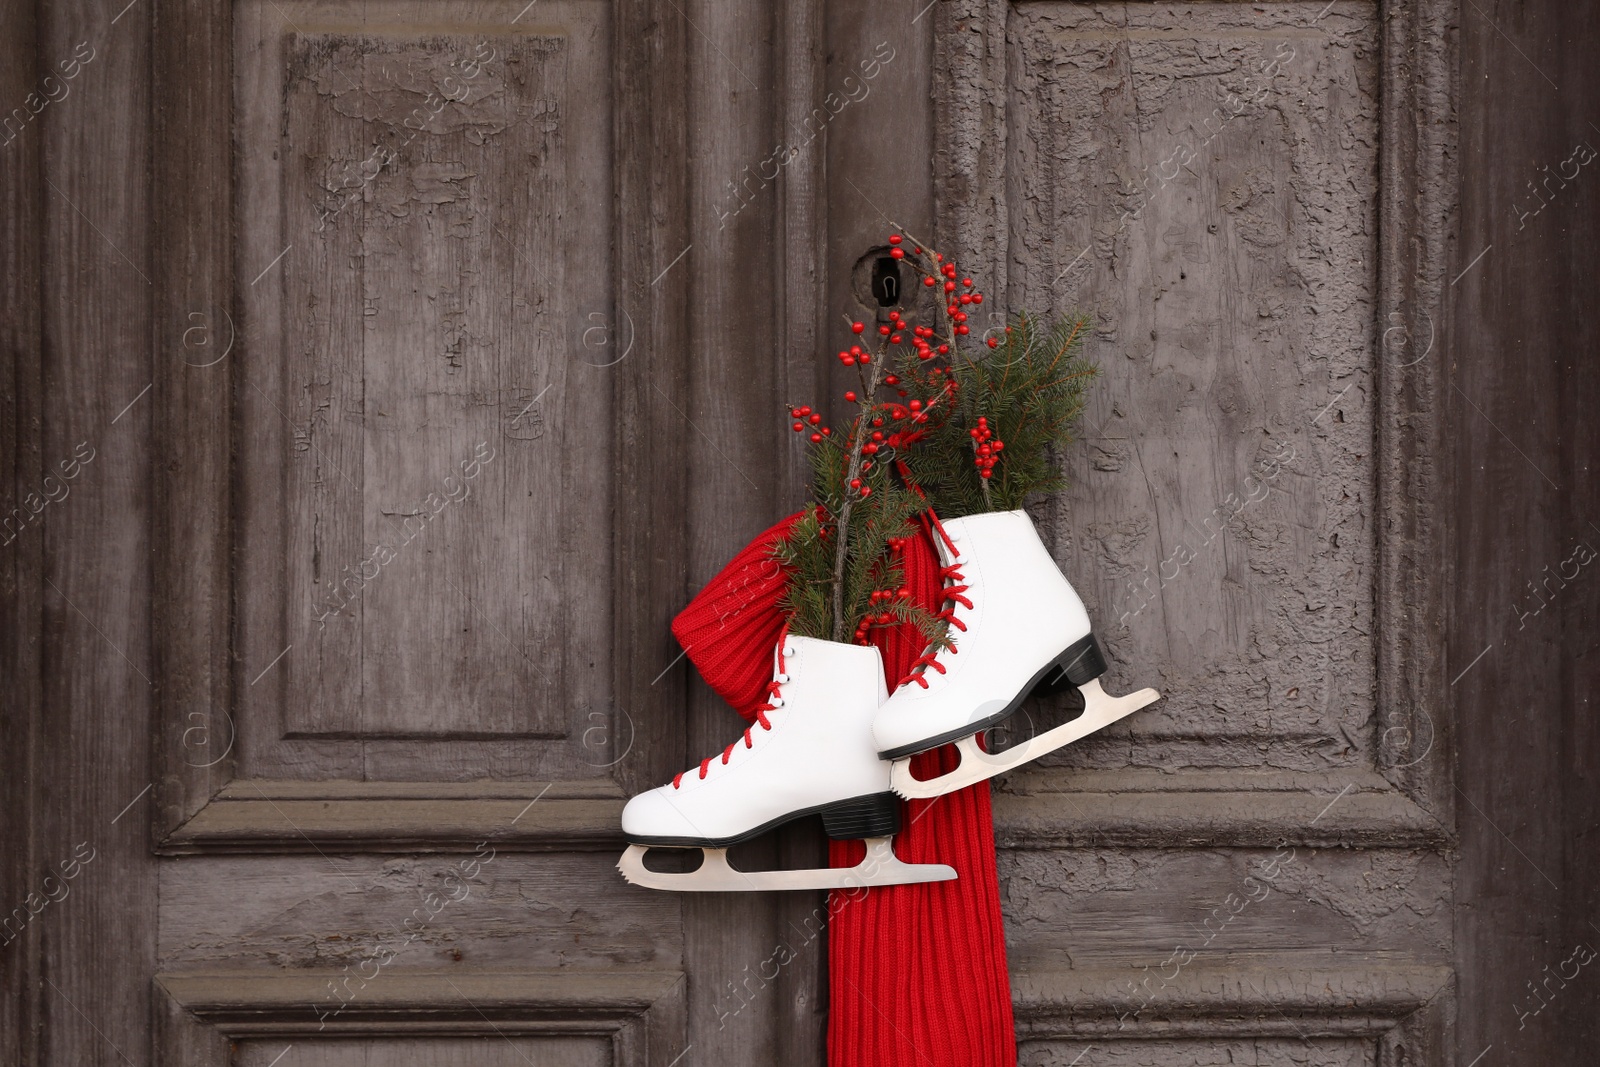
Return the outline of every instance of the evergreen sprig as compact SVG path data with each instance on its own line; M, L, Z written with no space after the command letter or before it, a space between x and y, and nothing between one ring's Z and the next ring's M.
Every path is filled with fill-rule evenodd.
M1015 317L1003 333L996 330L998 345L980 358L957 357L942 373L927 370L914 355L902 356L902 381L935 415L919 427L905 426L908 431L923 430L916 442L896 452L941 518L1020 508L1028 497L1059 490L1066 482L1051 452L1070 442L1083 410L1087 388L1098 371L1080 352L1089 323L1085 315L1069 315L1047 323L1025 314ZM987 479L982 477L975 462L980 417L1003 446ZM952 395L946 389L952 377L957 387Z
M900 597L883 597L883 593L896 593L903 585L903 571L892 544L916 534L915 516L927 506L917 494L896 483L887 465L876 464L860 477L870 494L849 491L846 479L850 457L837 436L830 436L811 446L810 457L813 469L813 506L795 523L786 539L778 544L774 556L790 575L784 601L792 634L836 641L838 633L857 634L861 628L912 623L932 642L943 637L938 617ZM853 496L852 513L845 533L847 547L842 596L843 625L836 628L833 608L838 520L848 493Z

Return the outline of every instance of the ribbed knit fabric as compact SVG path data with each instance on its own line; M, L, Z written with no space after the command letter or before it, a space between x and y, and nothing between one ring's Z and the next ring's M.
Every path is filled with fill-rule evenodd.
M907 802L895 852L906 862L947 863L958 871L956 881L836 892L829 903L830 1005L828 1051L829 1067L1015 1067L1016 1047L997 880L989 786L983 782L937 799ZM769 561L772 547L799 516L795 514L769 529L735 557L676 619L672 629L707 682L749 721L771 678L773 648L784 622L780 604L783 580ZM902 557L905 581L915 601L934 612L942 608L938 559L931 539L925 533L911 540ZM921 636L910 626L874 631L891 692L924 648ZM948 747L916 757L916 776L929 777L956 766L954 748ZM853 866L865 853L860 841L830 842L830 865Z
M701 591L672 622L672 632L710 688L730 704L746 722L755 722L755 707L765 700L772 677L774 649L786 622L780 603L787 580L771 553L804 512L797 512L767 529L737 554Z

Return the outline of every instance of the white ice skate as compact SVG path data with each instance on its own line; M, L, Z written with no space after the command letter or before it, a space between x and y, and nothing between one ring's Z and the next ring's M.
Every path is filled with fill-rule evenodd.
M1082 603L1041 542L1028 516L1021 511L972 515L943 524L938 542L953 649L926 652L874 719L874 735L879 755L893 761L893 790L907 798L935 797L995 776L1080 739L1159 699L1159 693L1149 688L1119 698L1105 694L1097 678L1107 670ZM999 753L983 752L976 737L1014 713L1030 693L1057 691L1075 685L1085 700L1084 712L1075 719ZM942 776L921 782L912 776L910 756L955 740L962 763Z
M956 870L943 864L904 864L893 853L891 836L899 831L900 803L890 790L890 765L876 756L872 735L872 718L887 696L878 649L788 635L778 645L768 703L761 706L756 722L722 752L664 785L634 797L625 807L621 822L629 845L618 865L626 881L649 888L688 891L814 890L954 880ZM865 838L868 853L854 868L743 872L731 867L725 850L787 822L818 812L830 838ZM688 873L657 872L644 866L644 855L651 848L701 848L705 855L700 867Z

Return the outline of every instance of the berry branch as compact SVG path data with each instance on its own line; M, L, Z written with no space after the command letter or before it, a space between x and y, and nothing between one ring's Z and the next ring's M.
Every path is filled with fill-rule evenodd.
M916 532L912 520L928 509L945 518L1020 507L1031 494L1053 491L1065 483L1051 450L1069 439L1095 369L1078 355L1088 319L1078 315L1044 323L1023 314L987 332L983 359L961 350L971 331L968 319L985 300L970 277L961 277L954 262L902 231L889 235L890 256L915 268L923 277L922 289L944 313L938 328L915 321L921 300L890 310L877 328L876 345L863 336L868 327L847 317L856 342L837 353L842 365L856 368L857 387L843 393L855 411L850 431L836 436L809 404L789 409L795 432L809 435L814 506L797 520L774 554L788 575L785 603L792 633L826 640L868 642L873 627L915 624L932 645L946 640L942 620L909 602L899 551ZM885 401L878 396L886 386L895 394Z
M876 363L864 350L858 358L857 376L862 380L863 390L851 440L846 478L847 486L865 498L871 495L872 489L860 480L863 451L866 443L871 413L891 336L890 327L886 324L881 326ZM844 613L844 588L849 526L853 503L853 496L847 492L838 516L833 583L833 641L843 640L847 620ZM852 331L859 335L864 331L864 323L852 323Z

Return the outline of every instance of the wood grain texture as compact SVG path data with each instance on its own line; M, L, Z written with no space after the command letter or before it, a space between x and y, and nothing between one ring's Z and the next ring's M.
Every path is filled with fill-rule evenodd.
M351 1050L426 1051L442 1056L471 1057L494 1043L468 1040L493 1037L504 1044L542 1046L540 1062L591 1063L597 1037L606 1062L636 1067L667 1067L676 1051L668 1038L682 1024L682 975L620 972L601 978L534 971L470 976L438 972L394 977L370 1002L335 1018L322 1018L306 1008L324 981L320 975L264 976L225 972L196 975L158 975L154 982L165 1021L159 1053L193 1052L194 1058L167 1061L208 1067L228 1060L211 1058L232 1039L287 1039L312 1045L323 1062L350 1062ZM459 1063L499 1062L468 1058Z
M994 793L996 840L1009 848L1068 848L1132 846L1247 847L1279 844L1366 848L1441 848L1453 843L1449 828L1375 771L1350 773L1335 790L1318 775L1306 772L1161 772L1138 770L1048 770L1009 776Z
M1029 975L1159 966L1275 847L1334 846L1234 926L1209 966L1237 981L1210 983L1211 1008L1175 1022L1163 1010L1137 1037L1095 1017L1095 994L1061 978L1060 1014L1044 1031L1102 1039L1109 1062L1203 1062L1221 1052L1251 1062L1292 1046L1311 1061L1448 1063L1451 1004L1449 725L1443 721L1441 526L1434 516L1449 487L1433 465L1443 448L1436 381L1398 367L1429 346L1425 295L1442 291L1452 205L1450 4L1390 10L1359 3L1084 5L973 0L937 8L937 196L944 243L985 276L1002 309L1088 309L1099 325L1090 350L1104 371L1067 469L1074 487L1034 514L1109 645L1113 692L1154 683L1167 698L1154 709L997 784L996 819L1021 1020L1036 1018ZM1292 979L1275 953L1364 954L1365 965L1326 979L1308 957ZM1372 1010L1415 965L1429 969L1426 990L1374 1021ZM1086 1044L1024 1041L1024 1062L1071 1064ZM1295 1006L1325 989L1336 992L1308 1026ZM1147 960L1117 956L1156 931ZM1317 1037L1359 1032L1361 1041L1318 1044Z
M162 713L151 729L153 756L161 770L160 816L151 831L158 836L195 812L232 773L235 730L228 714L233 706L233 605L230 593L235 368L241 358L230 220L233 214L231 140L234 118L227 96L214 90L231 82L233 69L229 18L212 16L202 4L165 1L153 9L158 27L151 92L160 105L154 109L153 268L159 294L153 318L155 455L154 460L152 629Z
M1370 761L1367 723L1373 713L1371 395L1374 308L1377 54L1374 21L1337 12L1311 28L1299 6L1158 5L1122 9L1033 5L1015 9L1005 76L1009 106L1006 302L1012 309L1082 306L1095 317L1090 353L1102 367L1071 462L1074 487L1061 500L1055 539L1065 567L1127 672L1128 684L1156 685L1164 703L1125 727L1140 738L1134 759L1158 767L1178 762L1332 768ZM1100 761L1127 759L1127 744L1102 738ZM1342 399L1318 420L1319 409L1341 391ZM1095 746L1075 746L1080 766ZM1219 103L1232 93L1240 112Z
M1599 224L1594 167L1577 146L1600 147L1592 106L1600 87L1593 58L1594 11L1565 5L1482 3L1460 10L1460 239L1454 253L1445 314L1452 343L1433 366L1448 386L1447 433L1458 444L1452 458L1450 647L1446 667L1451 716L1459 735L1459 790L1450 796L1460 828L1458 938L1461 1004L1453 1048L1463 1063L1492 1045L1488 1060L1575 1065L1592 1061L1600 1040L1594 963L1572 972L1575 946L1600 947L1600 863L1592 842L1600 817L1600 738L1595 729L1595 653L1600 644L1600 579L1593 564L1577 565L1600 547L1600 493L1596 487L1595 381L1587 369L1599 342L1592 310L1600 259L1592 238Z
M689 31L687 101L694 145L688 171L690 253L667 277L681 274L694 298L680 416L671 432L687 444L688 577L698 587L753 537L780 517L794 496L779 476L792 434L780 434L784 403L806 402L783 396L785 341L775 328L782 301L771 285L759 283L779 269L774 238L781 232L779 192L788 190L789 167L815 165L816 144L785 165L775 146L793 143L793 134L775 127L784 88L769 74L785 24L767 6L689 3L680 18L701 31ZM696 976L689 1000L689 1041L694 1056L796 1065L818 1063L823 1019L820 954L814 950L762 984L757 1006L745 1011L732 991L754 974L787 928L821 903L822 893L686 895L682 903L687 971ZM745 725L698 678L686 658L667 677L688 680L687 759L670 774L727 745ZM766 866L827 866L814 829L787 828L756 846ZM678 650L673 647L654 670L665 669Z
M465 1038L354 1038L325 1042L301 1042L295 1058L308 1067L362 1067L379 1064L436 1065L440 1067L523 1067L530 1062L555 1067L606 1067L614 1062L610 1041L600 1037L501 1037L491 1034ZM240 1067L273 1067L274 1061L286 1048L284 1041L243 1041L237 1061Z
M1267 1067L1288 1062L1314 1067L1375 1067L1380 1061L1375 1042L1337 1038L1303 1039L1292 1035L1285 1037L1253 1037L1226 1039L1199 1037L1186 1040L1122 1040L1097 1046L1083 1040L1025 1042L1018 1053L1021 1067L1069 1067L1071 1061L1088 1049L1095 1049L1096 1063L1120 1067L1208 1067L1215 1065L1246 1067Z
M1016 974L1117 959L1139 973L1136 979L1189 971L1174 959L1181 949L1196 956L1194 965L1230 958L1246 962L1263 953L1290 951L1343 953L1368 963L1374 982L1384 983L1385 961L1403 956L1443 967L1449 963L1451 878L1449 863L1432 850L1354 850L1280 847L1253 849L1122 849L1097 853L1081 850L1031 850L1005 853L1000 863L1010 952ZM1166 988L1152 977L1152 989Z
M0 778L0 801L10 826L0 842L0 900L6 901L0 922L10 919L0 946L0 1061L22 1063L36 1061L40 994L31 977L39 967L40 938L24 935L18 941L12 909L34 892L40 860L36 760L43 705L41 664L42 588L36 576L42 572L43 540L36 531L19 535L19 518L32 512L26 495L39 493L47 467L41 455L43 390L41 280L45 186L41 179L39 130L16 131L15 125L1 130L6 140L0 147L0 379L6 386L0 393L0 524L0 611L7 623L0 643L0 683L8 694L5 714L0 716L0 749L9 754L10 770ZM16 3L0 9L0 99L25 104L42 73L41 24L35 4Z
M330 1011L346 1001L352 1008L382 994L392 977L443 969L457 976L517 970L567 968L576 978L595 982L610 971L681 971L683 948L674 934L680 900L627 885L615 869L616 854L519 856L492 846L472 855L355 855L334 852L292 857L246 855L163 863L160 969L171 974L230 968L270 976L322 970L350 984L318 991L318 1002Z
M78 452L85 460L67 496L41 514L42 560L35 580L43 598L40 656L43 703L35 768L38 880L85 845L94 858L71 883L71 893L42 911L30 925L40 948L39 969L29 978L40 999L38 1061L53 1064L148 1062L151 1010L148 985L135 977L152 972L156 880L149 850L152 715L156 700L150 627L153 475L150 460L155 416L154 319L150 113L154 5L136 8L115 24L99 7L41 6L40 59L53 65L86 43L93 56L72 82L72 94L51 104L28 135L40 137L43 192L41 457L52 467Z
M240 779L227 784L201 811L161 840L157 851L167 855L239 852L266 853L332 850L470 852L486 840L498 848L521 851L621 849L620 818L624 797L611 780L533 783L481 782L447 783L288 782L265 779Z
M1190 963L1183 976L1184 986L1171 988L1136 1020L1129 1012L1128 979L1140 972L1127 966L1103 965L1019 975L1017 982L1018 1013L1028 1034L1149 1036L1154 1032L1197 1037L1197 1023L1233 1033L1299 1036L1338 1034L1371 1037L1383 1034L1402 1019L1425 1008L1449 984L1449 968L1416 960L1394 959L1381 976L1358 963L1293 951L1270 956ZM1252 973L1242 973L1241 963L1252 963Z
M282 326L263 346L303 355L277 380L247 389L247 417L263 446L242 487L264 538L244 551L248 612L244 658L263 670L290 649L246 700L247 731L284 708L283 733L374 778L427 773L396 741L422 736L465 741L446 777L490 756L473 738L568 738L590 710L610 714L609 678L592 650L603 645L612 607L609 537L610 375L582 360L583 309L610 307L611 162L608 21L602 8L545 8L540 26L509 34L501 13L462 8L455 28L403 20L369 28L339 7L260 13L240 41L250 93L245 125L262 143L242 172L249 187L283 199L283 213L253 213L242 253L263 263L290 248L249 297L258 315ZM317 739L374 740L374 746L317 744ZM523 760L552 748L520 745ZM583 469L557 457L586 455Z

